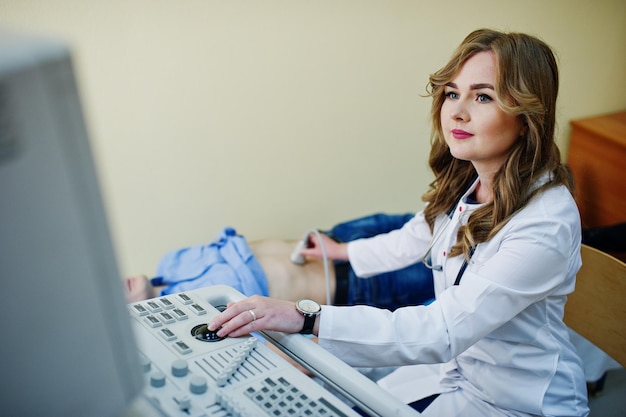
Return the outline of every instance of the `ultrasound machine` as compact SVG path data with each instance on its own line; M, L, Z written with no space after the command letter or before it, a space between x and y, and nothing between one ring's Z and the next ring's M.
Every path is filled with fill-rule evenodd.
M2 340L0 344L0 370L4 379L0 391L0 415L8 417L100 417L111 416L140 417L355 416L354 405L370 416L414 416L419 414L304 336L267 331L245 337L221 339L205 327L226 303L244 296L228 286L209 287L126 305L85 125L70 50L64 41L0 30L0 248ZM272 344L315 375L310 378L267 345Z

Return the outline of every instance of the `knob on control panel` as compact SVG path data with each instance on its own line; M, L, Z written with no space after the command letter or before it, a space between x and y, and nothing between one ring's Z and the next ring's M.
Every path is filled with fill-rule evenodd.
M157 370L154 370L150 376L150 385L155 388L163 387L165 384L166 380L165 375L161 372Z
M179 359L172 362L171 369L172 375L176 377L183 377L187 375L189 370L187 362L183 360Z
M191 393L196 394L202 394L206 392L207 390L207 382L206 378L203 377L198 375L194 375L190 380L190 384L189 388Z
M225 339L218 336L216 331L212 331L208 329L208 324L201 324L192 328L191 332L192 336L199 340L207 342L214 342L219 341Z

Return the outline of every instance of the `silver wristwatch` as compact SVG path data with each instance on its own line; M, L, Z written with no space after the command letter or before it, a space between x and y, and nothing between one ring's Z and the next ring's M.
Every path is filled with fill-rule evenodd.
M304 324L302 330L298 333L303 334L312 334L315 321L316 317L321 313L321 306L316 302L312 300L308 299L303 299L296 301L295 305L297 310L304 316Z

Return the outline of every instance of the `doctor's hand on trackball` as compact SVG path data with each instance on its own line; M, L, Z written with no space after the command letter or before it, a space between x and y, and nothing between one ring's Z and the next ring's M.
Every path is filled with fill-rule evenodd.
M218 336L223 337L229 336L236 337L246 335L253 331L268 330L278 331L286 333L318 334L319 321L318 317L322 307L315 301L305 299L295 302L276 299L256 295L235 303L229 303L226 310L214 318L209 325L209 330L216 331Z

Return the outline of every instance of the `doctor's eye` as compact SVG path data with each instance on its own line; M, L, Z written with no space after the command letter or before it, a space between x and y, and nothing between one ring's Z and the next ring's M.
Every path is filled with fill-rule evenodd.
M483 94L478 94L477 97L477 101L482 103L491 102L493 101L492 97L487 94Z

